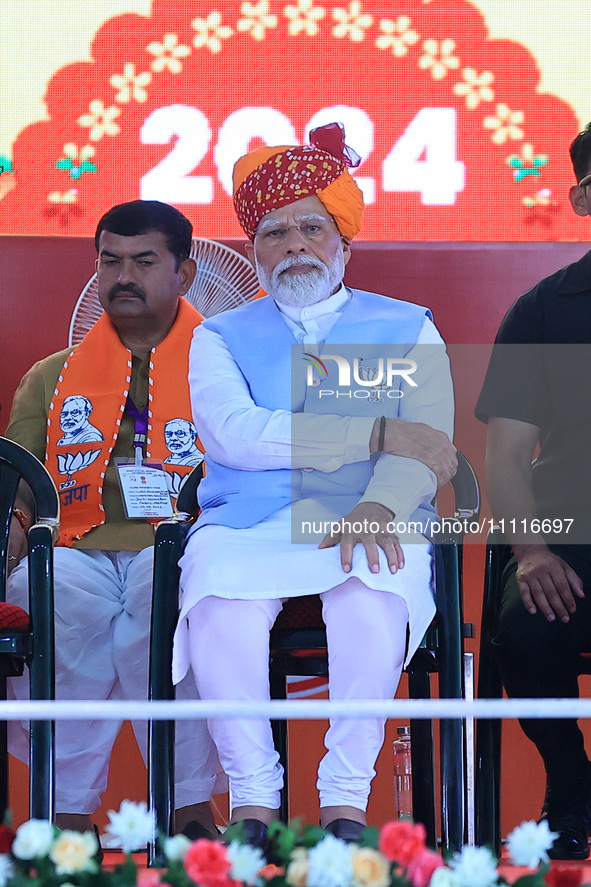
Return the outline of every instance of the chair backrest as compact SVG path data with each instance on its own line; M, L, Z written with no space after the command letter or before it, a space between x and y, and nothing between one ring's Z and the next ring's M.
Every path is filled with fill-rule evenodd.
M54 542L59 532L59 497L53 480L44 466L38 459L22 446L4 437L0 437L0 594L3 600L7 570L7 546L14 501L20 481L25 481L31 493L35 511L35 523L49 526Z
M4 600L7 569L7 552L13 504L21 479L28 485L34 509L34 523L28 532L29 611L32 633L27 633L25 647L15 651L23 654L29 666L29 691L31 699L51 700L55 698L53 578L53 545L59 533L59 497L51 476L37 458L21 446L0 436L0 595ZM30 735L30 817L37 819L53 819L55 799L54 721L31 721Z
M455 497L455 504L454 517L464 520L478 519L481 507L481 495L479 483L475 471L466 457L461 451L457 451L458 469L451 482Z

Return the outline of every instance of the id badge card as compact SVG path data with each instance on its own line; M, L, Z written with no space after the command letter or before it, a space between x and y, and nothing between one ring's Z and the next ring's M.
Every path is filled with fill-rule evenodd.
M173 515L173 509L167 483L167 474L159 464L150 464L117 460L116 464L121 491L127 519L141 519L168 518Z

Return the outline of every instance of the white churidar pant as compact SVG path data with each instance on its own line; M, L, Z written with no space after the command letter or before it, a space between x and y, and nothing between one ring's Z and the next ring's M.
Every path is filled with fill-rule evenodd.
M370 589L358 579L351 578L321 595L329 650L329 687L331 699L392 698L396 691L405 656L408 616L407 606L402 598L389 592ZM188 615L188 629L192 667L202 699L269 699L268 643L270 630L282 606L282 599L247 600L208 596L195 604ZM283 774L273 744L270 723L266 721L217 719L209 721L209 728L230 781L234 807L251 804L277 809ZM325 738L327 752L320 764L317 783L321 806L346 805L366 809L376 759L383 742L385 719L339 720L332 721ZM428 565L427 575L421 578L429 586Z
M55 569L56 699L147 699L151 603L153 572L153 547L137 552L84 551L60 547L54 551ZM56 812L93 814L100 805L100 796L107 786L109 762L114 742L121 727L120 721L61 721L56 723ZM214 792L224 789L218 758L204 720L183 721L176 725L176 776L175 803L177 808L208 800ZM28 610L27 564L25 559L11 574L8 585L8 600ZM9 729L10 752L28 763L28 725L24 722L11 722ZM177 699L198 698L193 677L190 672L176 688ZM12 693L16 699L28 699L28 677L10 679ZM132 726L145 761L147 746L147 724L138 721Z

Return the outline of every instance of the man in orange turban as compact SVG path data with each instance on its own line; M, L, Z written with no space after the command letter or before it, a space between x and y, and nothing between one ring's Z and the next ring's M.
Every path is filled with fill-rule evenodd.
M316 196L333 218L342 237L350 242L361 229L364 204L361 190L348 171L349 167L358 165L360 158L344 144L344 132L341 124L334 123L311 132L312 145L306 146L261 147L241 157L234 167L234 204L239 221L249 238L253 240L259 222L267 213L309 196Z
M407 518L427 527L436 488L455 472L455 454L450 439L453 411L451 382L445 349L426 308L343 286L343 277L351 252L350 241L361 228L362 194L347 170L352 159L339 124L312 134L312 146L261 148L240 159L235 168L235 210L251 242L245 246L268 296L204 322L196 331L191 351L189 377L194 416L206 449L207 473L198 493L202 512L181 559L182 599L174 651L174 678L179 681L191 663L203 699L268 699L269 632L286 598L320 594L328 639L330 695L332 699L393 698L403 665L418 644L435 611L431 590L431 549L422 533L404 531ZM276 816L283 776L268 721L214 719L209 726L232 789L232 822L241 822L248 841L266 850L266 824ZM384 719L331 721L318 777L322 825L341 840L355 841L363 830L374 764L384 737ZM416 368L416 378L399 383L383 379L386 354ZM343 380L352 366L358 388ZM425 361L419 353L423 343L429 349Z

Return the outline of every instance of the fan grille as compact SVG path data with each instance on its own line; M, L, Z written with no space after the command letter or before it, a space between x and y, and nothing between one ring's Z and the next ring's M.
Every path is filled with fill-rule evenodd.
M255 272L248 260L231 248L215 241L197 238L193 238L190 256L196 260L197 270L195 280L185 297L206 319L252 300L259 291L259 283ZM102 314L102 308L99 301L97 275L94 274L83 289L74 309L70 323L68 345L78 344Z

